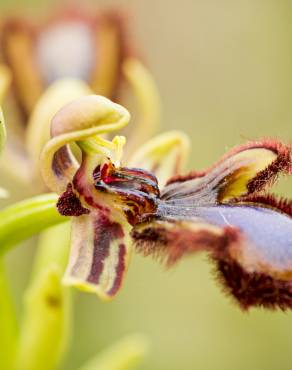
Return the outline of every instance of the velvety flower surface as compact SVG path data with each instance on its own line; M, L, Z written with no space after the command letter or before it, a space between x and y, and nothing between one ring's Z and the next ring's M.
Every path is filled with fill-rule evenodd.
M146 255L152 255L165 262L169 266L177 262L182 256L205 250L216 265L219 280L244 309L251 306L278 307L284 309L292 307L292 201L277 198L267 193L267 189L275 182L280 174L292 174L290 147L276 140L266 140L251 142L233 149L211 168L202 172L193 172L185 176L179 175L187 153L188 140L182 133L176 132L167 133L153 139L138 150L126 164L122 162L122 148L125 142L124 137L115 137L111 142L101 138L100 134L120 129L129 122L129 113L122 107L102 97L93 95L83 98L64 107L53 119L51 128L52 138L44 148L41 159L43 175L48 186L61 194L57 206L61 214L72 217L72 246L70 259L65 278L66 282L97 293L106 299L115 295L121 286L129 261L132 248ZM80 165L73 156L68 144L76 142L83 153Z

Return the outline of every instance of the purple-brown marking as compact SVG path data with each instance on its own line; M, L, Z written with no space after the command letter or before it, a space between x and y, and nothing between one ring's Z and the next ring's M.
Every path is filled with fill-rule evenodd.
M254 205L261 205L267 207L269 207L286 214L292 217L292 199L281 198L277 198L274 194L252 194L235 200L234 202L237 203L241 202L242 203L250 203Z
M111 221L106 215L100 214L98 218L95 221L93 226L94 228L94 247L92 264L90 273L86 281L96 284L98 284L100 277L102 273L104 264L104 260L109 256L109 251L111 242L116 239L121 239L124 235L123 229L119 223Z
M185 227L178 222L172 222L164 226L163 223L150 225L139 230L139 226L133 229L131 235L135 242L136 250L146 256L151 255L161 261L166 263L167 266L172 266L184 256L203 251L212 252L215 250L220 254L227 249L227 248L235 238L236 230L232 228L228 228L221 234L217 234L207 229L196 230L194 231Z
M270 309L274 309L279 308L284 311L284 310L292 308L292 282L276 279L268 275L268 274L255 272L251 273L246 272L239 264L239 263L229 258L230 259L220 259L216 261L217 272L218 279L224 287L224 291L233 296L243 310L247 310L252 306L258 306Z
M124 244L120 244L119 246L118 263L116 267L116 276L113 285L109 291L106 293L111 296L115 295L116 293L119 289L121 285L123 279L123 275L126 267L125 263L126 247Z
M128 220L132 225L140 221L144 214L154 214L157 207L157 201L159 197L159 191L156 177L147 171L140 169L122 167L117 169L112 163L108 162L102 166L98 166L94 171L95 189L100 192L110 194L117 198Z
M89 214L90 212L89 210L83 207L80 200L77 196L73 191L73 187L71 183L69 183L66 190L59 198L56 206L60 214L64 216L80 216L84 214Z
M64 176L64 172L66 172L66 170L72 166L72 163L68 149L65 145L64 147L62 147L54 154L52 162L52 169L55 175L60 178Z

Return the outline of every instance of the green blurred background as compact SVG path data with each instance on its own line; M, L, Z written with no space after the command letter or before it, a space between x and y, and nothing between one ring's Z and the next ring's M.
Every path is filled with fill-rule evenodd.
M163 117L162 130L174 128L184 129L192 139L192 152L190 167L200 169L212 163L229 148L244 141L265 136L274 136L289 142L292 136L292 77L292 2L283 0L190 0L174 1L150 0L100 1L96 0L91 2L96 8L121 7L128 9L131 15L131 28L138 46L142 50L159 87L163 103ZM75 333L71 349L61 370L69 370L76 368L92 355L124 335L133 332L144 332L152 342L151 352L140 370L214 370L287 370L292 368L292 313L268 312L256 308L245 314L227 297L222 293L213 277L212 267L204 256L189 258L171 271L166 271L150 259L135 256L131 264L127 280L122 291L112 303L103 303L89 294L75 293ZM10 274L19 313L20 297L27 284L34 252L32 243L27 243L9 255ZM61 1L22 1L0 0L1 14L16 8L19 14L34 14L52 11ZM21 198L25 195L11 179L4 179L11 189L14 198ZM283 180L277 188L283 194L292 196L291 181Z

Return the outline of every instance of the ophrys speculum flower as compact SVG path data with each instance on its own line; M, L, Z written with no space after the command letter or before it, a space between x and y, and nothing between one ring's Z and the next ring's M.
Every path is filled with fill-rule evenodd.
M51 129L52 138L42 152L42 170L48 186L61 194L57 206L61 214L72 217L72 246L70 259L65 278L65 282L93 291L106 298L114 296L121 286L133 246L145 255L151 254L172 265L185 255L200 251L207 251L215 262L220 279L244 309L254 305L285 308L292 307L292 239L291 200L278 200L265 190L274 183L280 173L291 174L291 153L289 147L275 140L264 140L240 146L229 153L209 170L184 176L179 175L188 144L187 138L183 134L176 132L164 134L141 147L127 166L121 163L124 137L116 137L109 142L98 135L121 128L129 122L129 113L122 107L98 96L88 96L64 107L54 118ZM76 162L68 145L76 141L82 152L81 166Z

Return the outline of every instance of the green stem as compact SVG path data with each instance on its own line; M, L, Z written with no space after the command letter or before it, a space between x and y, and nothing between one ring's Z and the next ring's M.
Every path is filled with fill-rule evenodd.
M37 252L35 259L31 282L24 296L24 310L18 347L15 363L15 370L52 370L58 367L68 347L70 341L72 325L71 304L71 295L69 289L62 285L62 278L67 261L70 242L70 223L68 222L47 229L40 236Z
M0 346L1 350L0 363L0 369L10 370L12 365L12 359L14 358L15 346L17 338L17 323L16 316L12 299L10 292L10 288L7 282L6 275L5 267L3 259L0 259Z
M68 221L68 218L60 215L56 208L57 195L52 193L34 197L12 205L0 211L0 254L2 254L17 244L26 239L53 225Z

